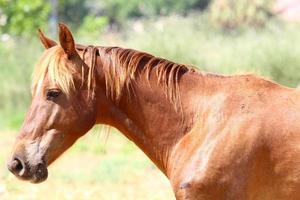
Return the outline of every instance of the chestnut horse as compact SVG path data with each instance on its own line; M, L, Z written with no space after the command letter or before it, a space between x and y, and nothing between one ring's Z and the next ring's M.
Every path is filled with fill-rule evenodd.
M36 183L44 181L47 177L47 167L76 141L96 124L106 124L117 128L140 148L170 180L176 199L205 200L259 200L300 199L300 122L300 91L284 87L268 80L251 75L225 76L201 73L189 67L134 50L115 47L103 47L75 45L72 34L65 25L59 24L59 44L40 33L40 39L46 49L37 64L33 75L32 92L33 99L8 163L9 170L19 178Z

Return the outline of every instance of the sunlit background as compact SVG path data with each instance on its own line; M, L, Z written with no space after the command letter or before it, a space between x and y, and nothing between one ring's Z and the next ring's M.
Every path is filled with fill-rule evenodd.
M5 164L14 140L30 102L30 84L32 68L43 50L37 36L37 28L42 28L52 39L57 39L57 22L64 22L70 26L74 34L76 42L81 44L110 45L137 49L178 62L197 66L199 70L225 74L256 73L290 87L296 87L300 80L300 0L89 0L0 0L0 199L18 199L22 200L49 199L77 199L130 200L140 199L147 200L158 200L175 199L168 181L138 148L115 130L108 135L96 128L85 136L51 167L48 180L38 186L19 181L7 171Z

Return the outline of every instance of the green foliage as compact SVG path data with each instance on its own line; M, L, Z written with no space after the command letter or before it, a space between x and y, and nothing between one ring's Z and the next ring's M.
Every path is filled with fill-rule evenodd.
M149 16L162 15L167 15L171 13L186 14L191 10L196 9L205 9L208 5L210 1L211 0L176 0L178 1L167 0L163 1L159 0L149 0L143 2L144 6L143 7L144 14Z
M36 32L37 28L45 26L45 21L47 21L49 11L49 7L48 3L43 0L0 0L0 18L2 18L3 22L0 26L0 33L10 33L16 35L22 35L28 36L31 34Z
M139 17L153 17L161 15L168 15L173 13L182 14L188 14L189 11L195 9L203 9L207 7L210 1L211 0L176 0L178 1L166 0L163 1L159 0L126 0L128 1L120 0L107 0L100 3L94 2L97 8L97 4L101 4L103 6L99 6L96 12L101 13L105 15L109 18L110 23L113 24L122 25L126 20Z
M61 21L66 23L70 25L75 29L79 28L85 17L89 14L89 10L87 6L86 5L87 0L59 0L58 13L58 21Z
M139 9L140 0L129 0L125 1L121 0L108 0L102 3L104 3L103 9L102 7L104 14L109 18L110 22L111 23L120 24L124 23L124 21L130 17L138 17L142 15L141 11Z
M93 24L103 26L103 24L107 25L105 21L92 18L101 16L107 18L111 28L116 27L118 29L126 24L125 22L131 19L143 17L151 18L162 15L179 14L187 15L192 10L201 10L206 8L210 2L210 0L176 0L178 1L166 0L163 1L159 0L111 0L99 1L95 0L91 1L83 0L58 0L58 8L51 7L50 0L0 0L0 33L8 33L13 35L30 37L32 33L35 33L37 28L46 28L48 23L48 19L53 9L57 9L57 21L61 21L66 23L71 26L73 30L79 29L82 25L91 30ZM88 19L92 21L87 22Z
M96 39L101 34L102 34L108 24L108 18L103 16L101 17L93 16L89 15L85 17L81 26L78 31L78 35L82 37L86 37L87 36L91 38L95 38Z
M271 6L274 0L241 0L237 1L233 0L214 0L211 6L210 13L211 11L211 18L214 23L221 26L225 28L235 28L244 25L258 26L260 27L265 25L270 17L272 16L271 11Z

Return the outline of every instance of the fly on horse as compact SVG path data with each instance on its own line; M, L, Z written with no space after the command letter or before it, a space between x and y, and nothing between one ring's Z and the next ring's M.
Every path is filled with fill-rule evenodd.
M33 73L32 94L32 102L13 149L8 165L9 170L19 178L36 183L44 181L47 177L47 167L75 142L96 124L105 124L115 127L138 146L169 179L177 200L253 200L300 199L300 117L300 90L284 87L273 82L253 75L223 76L199 72L188 66L179 64L138 51L116 47L86 46L76 45L69 29L63 24L59 24L59 44L48 38L40 31L40 39L46 50L39 60Z

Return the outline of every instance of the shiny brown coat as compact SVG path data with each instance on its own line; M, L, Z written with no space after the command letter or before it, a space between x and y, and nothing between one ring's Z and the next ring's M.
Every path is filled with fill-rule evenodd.
M17 177L37 183L47 179L47 166L51 163L95 124L107 124L117 128L143 151L169 179L177 200L296 200L300 199L300 122L300 90L283 87L271 81L252 75L230 76L222 76L197 72L191 68L181 65L137 51L113 47L99 47L75 45L72 35L65 25L60 24L60 45L46 37L40 31L40 37L47 50L36 68L38 69L46 58L58 60L53 73L48 65L33 86L33 101L13 150L8 167ZM68 80L70 73L73 78Z

